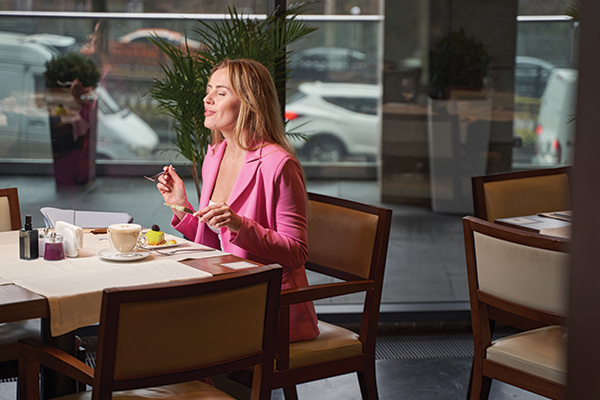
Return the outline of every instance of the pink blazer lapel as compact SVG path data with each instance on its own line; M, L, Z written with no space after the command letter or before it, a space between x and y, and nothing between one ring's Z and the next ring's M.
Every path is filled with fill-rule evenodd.
M228 204L231 206L242 196L248 186L253 183L253 179L261 163L263 147L250 151L246 155L245 160L230 194Z
M226 146L226 142L222 142L219 146L209 146L208 151L213 153L212 157L207 157L202 167L202 179L203 177L202 185L203 187L201 193L200 208L206 207L212 194L218 173L219 168Z

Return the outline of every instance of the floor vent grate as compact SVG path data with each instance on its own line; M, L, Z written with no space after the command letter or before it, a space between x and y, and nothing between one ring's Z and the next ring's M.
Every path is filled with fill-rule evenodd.
M411 360L445 358L469 358L473 357L473 339L471 335L443 335L439 336L392 337L381 337L377 338L376 347L376 360ZM86 364L93 368L96 367L96 352L86 352ZM15 377L3 380L0 380L0 383L17 381ZM506 334L494 334L493 340L506 336Z
M469 358L473 357L473 337L470 335L445 335L441 336L392 337L383 337L377 338L376 349L376 360L410 360L444 358ZM494 340L507 335L500 334L492 336Z

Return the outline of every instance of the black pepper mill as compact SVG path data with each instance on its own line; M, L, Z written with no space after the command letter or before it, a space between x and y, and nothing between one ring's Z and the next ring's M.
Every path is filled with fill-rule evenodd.
M19 244L20 258L28 260L37 259L39 254L38 242L39 238L37 229L32 229L32 219L31 215L26 215L25 223L24 227L19 232Z

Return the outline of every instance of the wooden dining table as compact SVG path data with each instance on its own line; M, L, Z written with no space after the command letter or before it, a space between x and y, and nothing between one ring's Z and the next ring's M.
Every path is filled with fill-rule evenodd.
M44 341L75 355L75 330L58 334L53 333L52 318L53 314L52 297L32 290L30 285L22 284L28 279L15 279L11 274L15 268L30 268L41 267L56 268L61 265L68 270L76 259L57 261L48 261L41 259L31 261L18 259L18 231L0 232L0 252L5 260L0 268L0 323L10 322L38 318L42 319L40 336ZM196 274L192 272L190 276L210 276L230 273L239 269L263 266L261 264L219 251L212 249L208 251L196 251L182 252L176 261L180 269L190 268L200 273ZM75 392L77 388L76 382L52 371L42 368L42 399L48 399ZM148 268L159 268L164 265L166 259L173 259L174 256L167 256L153 252L151 257L130 263L138 268L144 263ZM84 236L84 250L88 242L93 251L102 243L106 248L110 244L101 236L86 232ZM83 252L86 264L113 263L101 259L90 251ZM178 248L200 247L200 245L178 238ZM107 280L102 283L107 287L93 289L101 291L106 288L117 286L132 286L117 284L111 285L109 276L113 273L107 273ZM128 269L127 263L119 263L124 270ZM173 280L187 279L177 274ZM99 316L99 308L90 312ZM168 274L159 281L169 280ZM140 284L153 283L150 279ZM48 276L50 281L54 276Z
M547 235L560 237L570 239L571 235L572 217L571 211L558 211L556 212L540 213L538 214L498 219L493 222L495 222L503 225Z

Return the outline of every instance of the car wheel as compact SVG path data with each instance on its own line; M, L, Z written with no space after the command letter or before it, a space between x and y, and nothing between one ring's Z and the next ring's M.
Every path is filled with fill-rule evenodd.
M306 161L321 162L337 162L342 161L345 155L345 146L338 140L331 137L319 137L311 140L306 144L303 150L303 157Z

